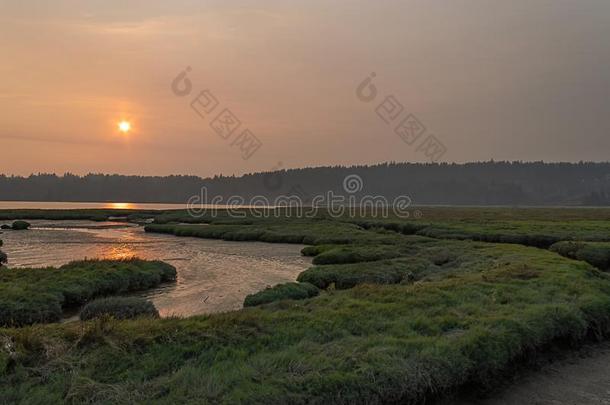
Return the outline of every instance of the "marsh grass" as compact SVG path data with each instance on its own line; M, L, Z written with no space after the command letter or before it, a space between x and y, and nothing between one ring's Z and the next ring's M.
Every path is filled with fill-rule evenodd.
M390 245L371 246L361 245L351 245L335 247L321 252L316 255L313 260L313 264L317 265L330 264L339 264L352 263L369 262L395 258L401 256L401 249Z
M81 320L90 320L100 318L106 316L116 319L133 319L144 316L149 317L158 318L159 314L156 308L151 302L139 297L107 297L93 300L85 305L82 309L79 315Z
M145 230L181 236L311 244L302 253L324 262L303 272L298 279L328 290L315 297L298 300L286 299L289 288L279 286L254 295L267 304L234 312L181 319L119 321L105 318L76 325L53 325L0 329L0 402L56 402L149 403L335 403L340 404L421 403L465 386L490 387L521 361L560 341L574 346L587 337L603 338L610 333L610 276L583 261L575 261L550 251L527 246L547 247L554 240L599 241L607 237L609 210L574 210L423 209L425 221L317 218L312 220L247 218L238 220L202 218L198 224L180 225L182 212L171 213ZM583 250L579 248L565 247L567 253Z
M303 220L285 220L279 221L271 221L267 223L248 225L222 224L197 225L151 224L144 227L147 232L167 233L179 236L189 236L237 241L258 241L274 243L292 243L316 245L321 244L347 244L359 239L370 236L367 232L356 225L327 220L311 222Z
M8 262L8 258L6 254L1 250L0 251L0 267L2 267L2 265L7 263ZM0 247L4 246L3 245L3 242L0 238Z
M419 272L423 272L431 263L423 261L418 261L406 259L397 259L393 260L385 260L363 263L342 264L334 265L323 265L311 267L300 274L297 279L297 281L310 283L324 290L333 284L338 289L343 289L352 288L360 284L370 283L373 284L394 284L404 282L409 282L415 280L415 275Z
M467 384L489 385L518 359L559 339L575 344L592 331L602 337L610 330L610 281L606 275L581 262L570 261L548 251L512 245L463 244L462 252L471 261L452 277L433 278L411 284L378 285L364 284L301 301L279 301L243 311L184 319L113 321L2 330L1 334L13 351L1 350L0 400L6 402L37 399L106 402L160 402L341 403L417 403Z
M549 249L563 256L578 260L584 261L604 271L610 271L610 243L597 242L579 242L565 241L554 244Z
M126 217L135 219L152 218L162 213L162 211L150 210L134 210L112 209L80 209L72 210L50 209L14 209L10 210L0 210L0 220L84 220L101 221L108 220L109 217Z
M310 283L286 283L267 288L257 293L248 295L244 301L244 307L256 306L282 300L300 300L310 298L319 295L319 289Z
M29 222L21 220L17 220L12 223L11 229L14 230L28 230L31 225Z
M114 261L106 260L92 260L75 262L56 268L37 268L27 269L9 268L0 270L0 326L21 326L35 323L54 322L60 320L64 309L78 307L95 297L119 294L153 287L161 283L174 280L176 276L175 268L163 262L132 259Z
M431 222L427 219L423 221L392 221L360 220L350 221L366 229L380 227L400 233L410 235L417 235L441 239L470 240L494 243L509 243L537 247L545 249L560 241L571 240L594 241L610 241L610 221L579 220L569 221L509 220L467 221L457 218L453 221L435 221Z

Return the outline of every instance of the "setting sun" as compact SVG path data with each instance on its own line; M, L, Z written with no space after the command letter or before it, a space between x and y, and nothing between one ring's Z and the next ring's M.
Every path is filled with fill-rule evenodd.
M131 129L131 123L127 121L121 121L120 123L119 121L118 127L119 131L123 133L128 133Z

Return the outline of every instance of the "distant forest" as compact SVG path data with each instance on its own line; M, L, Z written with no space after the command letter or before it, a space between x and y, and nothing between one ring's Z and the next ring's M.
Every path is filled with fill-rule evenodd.
M105 202L184 203L205 186L209 197L238 195L248 199L259 194L271 199L281 195L298 195L305 201L329 191L345 195L342 182L346 176L354 174L363 179L362 191L356 195L379 195L392 199L400 195L410 196L414 204L481 205L576 205L598 206L610 205L610 163L588 163L500 162L491 161L461 164L445 164L387 163L370 166L343 166L291 169L272 172L247 174L242 176L216 176L212 178L202 178L194 176L177 176L155 177L91 174L85 176L42 174L25 177L0 175L0 200L9 201Z

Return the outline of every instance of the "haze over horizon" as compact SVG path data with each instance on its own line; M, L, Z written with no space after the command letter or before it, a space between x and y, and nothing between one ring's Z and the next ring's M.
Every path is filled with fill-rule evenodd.
M0 173L26 175L38 172L85 174L91 172L150 175L191 174L205 177L220 174L238 174L293 167L368 164L390 161L429 162L417 148L402 141L374 112L377 105L386 95L394 95L408 113L414 114L448 149L440 161L456 162L497 160L552 161L607 161L610 144L610 41L610 1L525 1L501 3L473 0L449 1L293 1L189 1L165 2L155 0L125 3L114 1L3 2L0 6L0 48L3 54L0 66ZM240 131L248 127L263 145L246 161L231 139L223 139L210 128L210 123L223 108L229 108L241 122ZM220 103L214 113L202 119L190 107L191 100L203 89L209 89ZM356 87L373 71L379 96L374 103L364 103L356 97ZM188 66L193 89L190 95L181 98L172 93L171 81ZM121 120L132 126L123 133L116 128Z

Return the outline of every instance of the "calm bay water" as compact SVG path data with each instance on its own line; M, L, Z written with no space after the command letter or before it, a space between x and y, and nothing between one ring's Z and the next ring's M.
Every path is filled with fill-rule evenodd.
M11 201L0 201L0 209L131 209L154 210L186 209L186 204L167 204L145 203L113 202L33 202Z
M29 221L34 226L29 231L5 231L0 237L4 242L3 250L8 254L10 267L33 267L56 266L84 258L105 258L116 259L135 256L147 259L159 259L174 265L178 273L177 283L163 286L137 295L151 299L162 316L176 315L184 316L233 310L241 308L245 296L271 285L295 280L299 273L310 266L310 260L300 255L301 245L249 242L233 242L145 233L142 227L116 222L62 221Z

